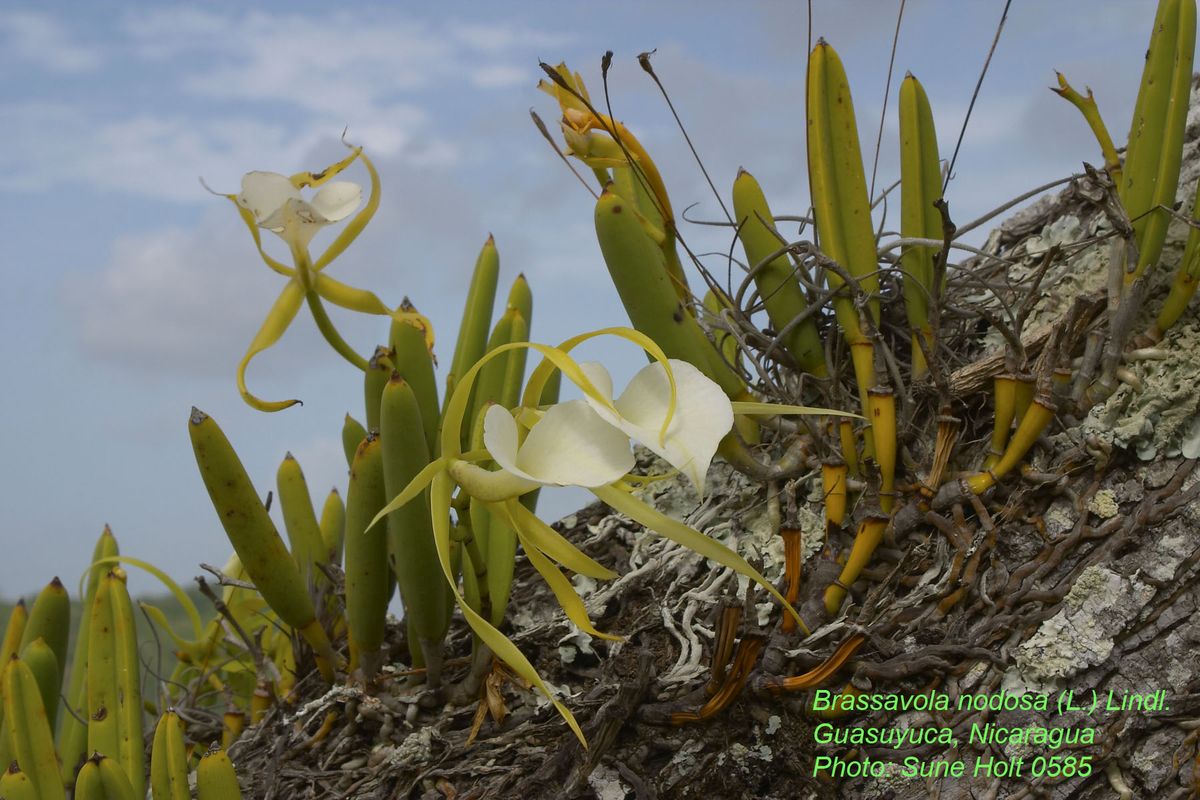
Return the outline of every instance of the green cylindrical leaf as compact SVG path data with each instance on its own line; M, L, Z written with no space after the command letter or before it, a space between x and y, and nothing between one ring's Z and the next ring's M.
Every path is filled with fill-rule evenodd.
M1158 262L1171 218L1168 210L1174 205L1182 157L1182 150L1188 110L1196 34L1196 0L1160 0L1152 33L1130 131L1120 196L1133 225L1139 252L1135 272L1126 274L1128 283Z
M358 446L367 435L367 429L359 422L348 414L344 418L342 433L342 443L348 469L352 465L354 456Z
M310 493L300 465L289 451L277 471L277 487L280 506L286 530L291 546L291 552L306 586L310 587L323 575L314 565L328 562L326 547L314 509Z
M316 620L314 607L297 568L233 448L213 419L194 408L189 419L189 431L198 467L218 516L246 572L259 592L283 622L296 628L312 647L324 677L331 681L337 659L326 635Z
M90 614L95 595L101 580L110 567L96 562L118 555L118 545L107 524L95 545L84 594L79 630L76 635L68 686L67 700L74 712L62 715L57 741L59 758L62 763L64 785L72 785L76 771L86 757L87 730L86 725L78 721L87 717L87 690L86 683Z
M338 492L335 487L328 494L322 510L319 527L329 563L340 564L342 560L343 543L345 524L345 507Z
M8 800L42 800L30 777L20 769L18 765L14 760L0 776L0 796Z
M368 368L364 373L364 393L366 413L366 426L368 431L378 431L379 423L379 407L382 390L393 370L392 355L388 348L379 345L369 362Z
M424 323L414 319L410 321L397 321L392 324L389 341L394 353L393 358L395 369L408 383L417 399L420 408L428 450L434 454L438 448L437 434L440 418L440 414L433 357L427 344ZM406 298L400 310L416 313L416 309Z
M940 166L936 136L931 108L926 93L918 80L910 73L901 84L899 98L901 173L901 235L905 238L941 239L941 220L933 203L942 196ZM934 255L936 248L925 246L907 246L901 252L902 285L906 311L913 338L912 362L914 375L923 373L925 368L924 354L916 337L924 337L926 347L932 349L934 342L929 316L930 301L935 291L942 293L945 283L944 275L934 275Z
M716 382L732 397L739 397L745 390L744 383L723 360L676 293L664 264L662 252L648 236L637 219L619 195L607 190L599 197L595 210L596 231L604 259L633 327L655 340L669 357L689 361Z
M116 636L113 612L113 586L121 581L108 571L102 578L94 598L89 619L89 655L87 665L87 748L89 752L99 752L114 758L119 757L119 729Z
M39 689L43 707L46 711L49 723L53 730L59 699L59 687L58 683L59 667L54 653L45 640L39 637L25 646L20 655L21 660L28 666L34 677Z
M485 354L499 274L499 258L493 237L489 235L477 259L469 288L449 374L447 378L446 403L452 394L456 381L477 361Z
M361 669L368 678L373 677L380 665L380 648L383 641L389 594L389 576L387 550L387 528L382 524L367 530L370 523L386 502L385 495L381 444L374 434L370 434L359 446L351 472L346 503L345 574L346 606L352 669Z
M145 764L143 711L136 625L124 571L116 568L108 574L113 625L116 692L116 713L118 717L118 751L114 753L137 796L145 794Z
M241 800L242 796L234 766L224 750L211 750L202 757L198 766L196 778L198 800Z
M738 231L749 269L755 270L754 280L772 326L777 331L782 331L808 309L807 299L787 255L783 254L767 259L780 248L784 240L775 229L774 218L759 184L749 172L740 169L733 187L733 202ZM816 325L816 318L811 316L807 320L792 327L782 340L783 345L802 369L815 375L825 375L827 371L823 348Z
M1177 270L1168 297L1164 302L1151 334L1153 339L1157 340L1179 319L1186 310L1200 282L1200 229L1194 226L1189 231L1183 257ZM1200 184L1198 187L1192 211L1192 220L1196 222L1200 221Z
M823 252L843 269L871 299L868 304L869 313L877 325L879 320L878 284L875 240L852 100L844 68L835 51L822 38L810 55L807 81L808 153L810 189L819 244ZM849 296L837 296L834 301L837 322L851 351L863 412L869 408L868 391L875 383L871 340L862 329L854 299ZM826 278L833 289L844 285L843 278L829 269Z
M42 638L54 654L58 668L53 697L54 701L53 707L47 709L53 730L64 669L67 660L70 625L70 601L67 590L56 576L39 594L30 611L29 618L23 632L20 646L22 650L38 638Z
M39 800L62 800L65 795L53 742L53 735L35 676L23 659L15 658L5 666L3 676L4 698L4 727L12 749L12 756L30 780Z
M153 742L151 762L151 791L153 800L190 800L186 746L182 721L174 711L168 711L161 716L156 728Z
M448 590L438 564L427 491L417 498L389 514L387 519L388 557L397 580L405 613L418 636L418 643L422 650L440 646L449 624ZM394 375L384 391L381 418L382 465L386 496L393 497L399 494L419 472L430 463L430 454L424 439L420 404L411 386L398 375Z

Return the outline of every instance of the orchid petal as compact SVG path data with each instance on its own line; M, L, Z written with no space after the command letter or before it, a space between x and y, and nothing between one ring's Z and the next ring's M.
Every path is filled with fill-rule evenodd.
M354 182L338 181L327 184L318 191L309 203L324 219L326 224L339 222L349 216L358 208L362 201L362 189Z
M689 478L700 494L704 493L706 472L719 444L733 426L733 412L729 399L718 385L688 362L670 358L671 370L676 382L676 406L673 417L664 437L662 427L670 405L671 387L665 370L659 362L648 365L637 373L614 404L617 414L594 402L591 407L604 419L661 457ZM606 397L611 397L611 379L601 365L589 362L581 365L581 369Z
M266 224L266 220L279 212L288 200L300 200L301 196L300 192L286 176L274 172L254 171L244 175L242 179L242 191L237 198L238 204L253 213L258 224L277 232L282 231L282 219L276 219L276 227Z
M268 267L279 274L289 278L295 275L295 269L283 264L266 253L263 247L257 220L253 212L241 205L237 196L228 194L223 196L233 202L240 217L250 233L261 258Z
M668 412L671 394L670 383L662 366L656 362L639 371L616 402L617 409L632 426L623 428L632 438L643 443L689 477L699 493L703 495L707 470L721 441L733 426L734 416L729 399L720 387L689 362L671 359L671 367L675 380L677 401L673 419L664 440L659 432Z
M583 372L593 384L599 393L611 404L614 397L613 381L609 372L601 363L590 362L580 362L580 367ZM617 419L613 411L615 404L612 409L605 408L602 414L605 418ZM604 408L598 404L598 408Z

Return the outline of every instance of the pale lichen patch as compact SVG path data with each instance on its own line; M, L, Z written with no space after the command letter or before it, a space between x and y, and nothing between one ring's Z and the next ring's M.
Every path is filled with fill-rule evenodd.
M1153 587L1100 566L1090 566L1080 574L1064 601L1064 608L1056 615L1043 623L1038 631L1020 647L1015 660L1026 682L1044 686L1056 686L1065 679L1106 660L1113 650L1115 636L1155 594Z
M592 637L581 630L572 625L572 631L559 640L558 649L560 660L565 665L574 664L580 655L596 657L595 651L592 646Z
M621 778L620 773L614 768L601 764L596 767L588 776L588 784L595 793L597 800L625 800L629 795L631 789Z
M392 756L398 763L413 762L427 762L433 758L433 733L431 727L422 727L406 737L395 750Z
M672 757L664 771L663 783L666 788L673 786L681 780L694 773L699 764L698 757L703 751L705 747L704 741L693 739L683 743Z
M795 522L802 532L802 559L807 561L821 551L825 542L825 530L826 526L824 515L815 513L806 506L801 506L797 511Z
M1075 517L1071 503L1066 500L1058 500L1051 504L1043 517L1047 534L1053 537L1058 537L1071 530L1075 523Z
M1087 506L1088 511L1103 519L1110 519L1116 516L1120 511L1114 491L1107 489L1096 491L1088 501Z
M1140 392L1124 384L1107 400L1092 409L1081 425L1081 433L1106 445L1133 450L1140 459L1150 461L1160 456L1173 457L1180 455L1191 458L1200 456L1200 394L1195 391L1200 382L1200 363L1193 355L1200 350L1200 328L1195 321L1185 318L1169 331L1162 359L1138 361L1128 365L1144 386Z

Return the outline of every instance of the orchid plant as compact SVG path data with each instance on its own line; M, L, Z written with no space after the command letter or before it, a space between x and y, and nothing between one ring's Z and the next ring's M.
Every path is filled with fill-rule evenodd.
M431 685L439 680L444 625L433 625L456 603L477 638L481 656L491 652L549 698L582 742L581 728L514 644L498 630L511 576L511 547L494 550L496 531L505 528L550 587L571 623L592 636L620 638L596 629L565 570L594 579L613 579L617 574L584 554L536 515L530 494L546 486L580 486L640 524L751 580L777 599L802 629L808 630L780 592L740 555L714 539L654 509L632 491L646 480L632 475L635 443L659 455L704 495L708 468L739 417L799 413L848 414L836 411L730 399L730 392L689 359L670 357L655 338L634 328L608 328L578 335L555 346L526 342L530 298L521 278L487 346L452 370L444 406L439 409L432 380L432 326L421 317L415 341L394 325L391 347L379 350L369 364L342 339L325 313L323 300L354 311L389 316L401 323L418 314L406 304L393 313L372 293L334 281L322 271L350 245L373 216L379 204L379 174L359 147L321 172L290 175L255 171L244 176L240 195L224 195L235 204L265 264L289 280L238 367L238 389L248 404L272 412L298 401L263 401L245 389L245 370L252 357L276 343L306 301L321 332L339 354L365 371L368 427L350 436L351 484L346 503L346 605L352 660L368 679L376 663L389 586L377 575L380 561L391 558L406 605L414 663L428 664ZM652 359L619 394L608 371L599 363L575 361L571 350L602 334L620 337L643 349ZM481 257L460 336L486 331L495 289L496 255L490 239ZM544 357L527 381L514 374L509 399L489 405L480 386L523 362L528 349ZM371 177L371 192L364 205L358 185L332 180L360 158ZM260 228L281 236L291 253L291 267L275 259L263 249ZM321 228L350 220L324 252L314 259L308 248ZM557 391L547 389L562 376L579 388L583 398L557 402ZM429 447L416 447L413 431L430 430ZM380 391L388 408L388 424L380 426ZM519 330L507 331L505 322L520 321ZM377 525L387 518L388 535Z

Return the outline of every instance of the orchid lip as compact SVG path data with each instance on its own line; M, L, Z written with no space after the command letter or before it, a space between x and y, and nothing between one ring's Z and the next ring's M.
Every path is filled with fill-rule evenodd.
M634 458L626 435L606 421L581 399L552 405L531 428L521 443L517 423L510 412L495 405L486 412L484 420L484 444L502 470L542 485L596 487L614 482L634 467Z

